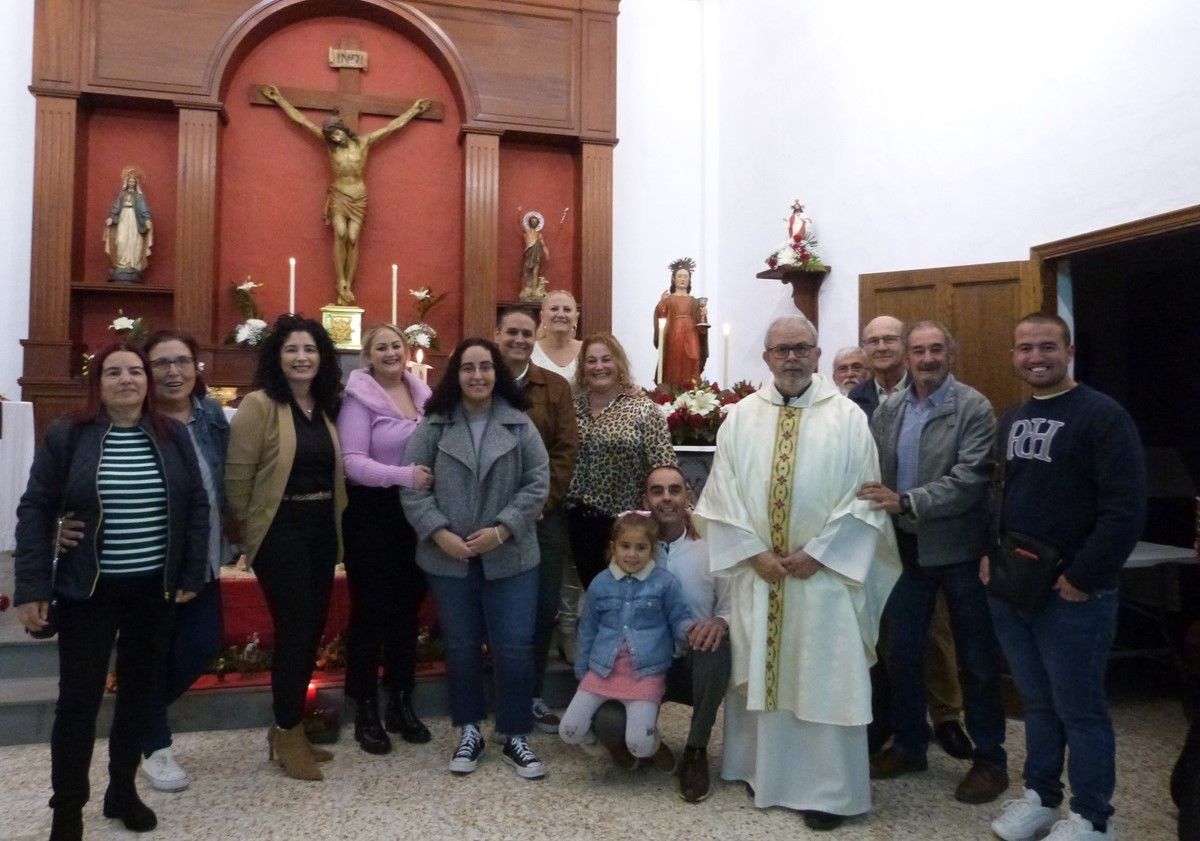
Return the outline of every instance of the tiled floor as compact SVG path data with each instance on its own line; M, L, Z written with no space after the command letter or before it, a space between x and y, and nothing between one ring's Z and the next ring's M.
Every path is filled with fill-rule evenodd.
M435 740L426 746L399 745L388 757L372 757L358 750L346 728L322 784L290 781L267 759L264 732L248 731L182 734L176 741L179 758L197 779L187 791L169 796L140 785L145 799L159 813L160 827L153 837L175 839L467 839L700 839L779 839L832 837L894 841L991 838L988 823L1000 805L968 806L954 801L951 791L966 766L933 750L928 773L873 784L874 809L833 834L808 832L797 815L782 809L755 811L740 784L717 783L708 802L687 805L677 796L675 780L652 770L624 773L549 736L534 736L534 747L551 768L549 778L535 782L521 780L501 761L498 745L490 741L478 771L468 778L455 778L445 770L455 737L446 718L430 720ZM1185 733L1179 703L1162 698L1118 701L1114 709L1118 733L1117 826L1123 841L1164 841L1174 838L1175 811L1167 794L1168 775ZM0 837L14 841L45 838L48 834L49 758L47 745L0 748ZM118 823L101 818L99 800L105 784L104 742L100 742L92 769L93 799L85 811L86 839L133 838ZM686 731L689 709L671 704L664 707L663 724L668 741L677 747ZM1008 740L1013 770L1023 761L1023 728L1010 721ZM719 766L721 735L716 733L710 755L714 768ZM1020 795L1017 773L1009 796Z

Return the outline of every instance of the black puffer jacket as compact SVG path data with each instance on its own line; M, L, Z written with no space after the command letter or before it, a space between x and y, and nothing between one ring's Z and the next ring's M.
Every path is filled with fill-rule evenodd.
M92 594L100 572L97 546L103 538L97 475L104 438L113 425L104 417L92 423L78 424L66 417L52 423L34 459L28 485L19 505L16 536L14 604L51 600L52 594L67 600L87 600ZM167 440L158 440L145 416L139 424L152 441L166 487L169 525L167 554L163 585L165 594L171 598L177 589L196 592L204 587L209 535L209 505L195 451L185 426L168 418L170 433ZM50 582L57 517L69 510L85 524L83 541L61 556L53 587Z

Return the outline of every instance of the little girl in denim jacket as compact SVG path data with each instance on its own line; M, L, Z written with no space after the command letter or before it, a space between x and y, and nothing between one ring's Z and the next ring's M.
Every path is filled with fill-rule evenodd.
M631 511L620 514L613 526L609 548L610 564L590 583L578 628L575 673L582 682L562 718L559 736L569 744L595 744L591 719L606 700L620 700L626 707L626 746L633 757L654 757L654 765L665 771L674 771L674 758L669 748L658 739L657 715L665 690L665 675L672 663L676 640L682 641L695 620L684 599L679 582L665 569L657 568L653 559L659 526L648 512Z

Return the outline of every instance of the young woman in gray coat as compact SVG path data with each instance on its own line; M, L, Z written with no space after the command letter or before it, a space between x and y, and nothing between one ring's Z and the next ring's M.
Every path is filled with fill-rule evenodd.
M544 777L545 767L530 749L525 738L532 728L533 640L537 594L538 547L535 524L549 491L548 456L537 430L524 412L528 402L492 342L472 337L461 342L449 359L447 370L426 406L426 418L410 439L406 459L429 468L435 477L432 489L403 488L401 494L404 512L418 535L417 563L425 572L439 607L439 621L444 636L452 721L462 732L449 769L459 775L474 771L485 744L479 727L486 713L481 646L486 642L493 656L497 731L504 738L503 757L525 779Z

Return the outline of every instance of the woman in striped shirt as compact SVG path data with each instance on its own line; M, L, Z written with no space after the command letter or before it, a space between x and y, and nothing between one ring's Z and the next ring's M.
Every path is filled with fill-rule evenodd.
M82 838L82 808L89 796L88 772L112 645L117 641L117 698L109 745L109 784L104 800L104 816L120 818L133 831L148 831L158 823L155 815L139 798L134 783L150 699L175 603L188 602L203 585L207 559L209 506L194 449L183 426L157 412L148 382L148 360L139 349L118 342L97 353L89 376L86 408L51 425L37 454L18 511L15 599L20 620L30 632L45 629L52 599L56 601L61 686L51 740L53 839ZM83 539L53 564L55 523L71 510L84 522Z

